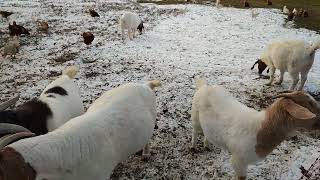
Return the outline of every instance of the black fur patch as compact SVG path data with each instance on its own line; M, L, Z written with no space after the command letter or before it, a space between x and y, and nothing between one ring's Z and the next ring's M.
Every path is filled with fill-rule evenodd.
M9 110L0 112L0 123L9 123L19 125L24 127L28 129L37 135L45 134L48 132L47 125L47 119L51 117L52 116L52 112L46 103L43 102L36 99L29 101L21 105L15 110Z
M47 97L56 98L54 95L50 94L50 95L45 96Z
M54 87L53 87L47 90L44 94L55 93L53 94L58 94L62 96L64 96L68 95L67 91L61 87L60 86L56 86Z
M143 22L142 22L138 25L137 29L138 29L140 34L142 34L143 28L144 30Z

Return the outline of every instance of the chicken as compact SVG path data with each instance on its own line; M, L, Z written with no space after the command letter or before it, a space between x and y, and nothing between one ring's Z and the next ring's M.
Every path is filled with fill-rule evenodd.
M244 7L250 7L250 4L245 0L244 3Z
M267 5L272 5L272 1L271 0L267 0Z
M81 34L83 35L82 36L84 40L84 42L86 45L90 45L94 39L94 35L90 32L85 32Z
M12 25L10 24L9 23L9 28L10 36L20 36L22 34L30 35L30 34L27 29L26 29L22 26L21 25L17 25L15 21L14 20Z
M89 12L92 17L100 17L98 13L94 10L93 9L89 9Z
M254 11L256 10L253 9L251 9L251 15L253 19L257 17L257 16L260 14Z
M0 15L4 18L8 18L9 16L13 14L13 12L4 11L0 11Z
M307 11L305 10L303 10L302 16L305 17L309 17L309 15Z
M47 32L49 28L49 26L47 22L45 21L37 21L39 24L40 25L39 28L40 31L44 31Z
M15 57L16 53L19 51L20 43L18 38L16 37L18 36L14 36L12 40L8 42L8 43L3 49L2 57L3 56L11 55L9 56L14 57Z

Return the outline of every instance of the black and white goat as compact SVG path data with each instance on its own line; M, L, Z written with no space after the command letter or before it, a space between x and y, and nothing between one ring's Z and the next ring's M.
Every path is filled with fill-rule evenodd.
M70 66L64 70L62 75L57 79L49 84L44 90L41 94L39 98L31 100L19 106L15 109L11 110L4 110L19 100L19 96L16 97L4 103L0 104L0 123L5 123L18 125L28 129L32 132L38 135L44 134L55 129L74 117L78 116L84 113L84 107L79 93L79 89L76 84L72 80L77 73L78 72L78 68L74 66Z

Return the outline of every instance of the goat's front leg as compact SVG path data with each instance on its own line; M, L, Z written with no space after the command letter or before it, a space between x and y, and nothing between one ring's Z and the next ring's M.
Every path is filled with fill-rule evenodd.
M131 33L132 33L130 27L128 30L128 35L130 40L132 40L133 39Z
M269 70L270 74L270 78L268 83L265 84L269 86L272 84L272 83L274 79L275 67L270 67L270 72Z
M242 160L236 156L232 155L231 162L234 170L236 174L236 180L244 180L246 179L247 171L247 166L249 165Z
M292 79L292 83L289 89L290 90L294 90L296 86L297 82L298 84L299 78L299 73L290 73L290 75Z
M286 73L282 70L280 70L280 77L279 81L278 81L274 84L280 85L283 81L284 73Z

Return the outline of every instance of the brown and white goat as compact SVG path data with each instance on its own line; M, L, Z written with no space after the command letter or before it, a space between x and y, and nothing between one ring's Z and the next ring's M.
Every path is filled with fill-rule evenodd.
M277 96L278 100L271 105L266 109L261 111L257 111L242 104L233 97L221 86L207 86L204 80L200 80L197 84L198 91L194 94L191 117L193 127L192 148L195 148L197 136L202 133L204 134L204 145L207 146L209 142L226 149L230 151L232 155L231 161L237 177L240 180L246 179L247 169L248 165L262 160L287 137L289 133L299 128L315 129L320 127L320 121L319 117L320 111L320 105L307 93L300 91L281 94ZM316 117L317 113L318 119Z

